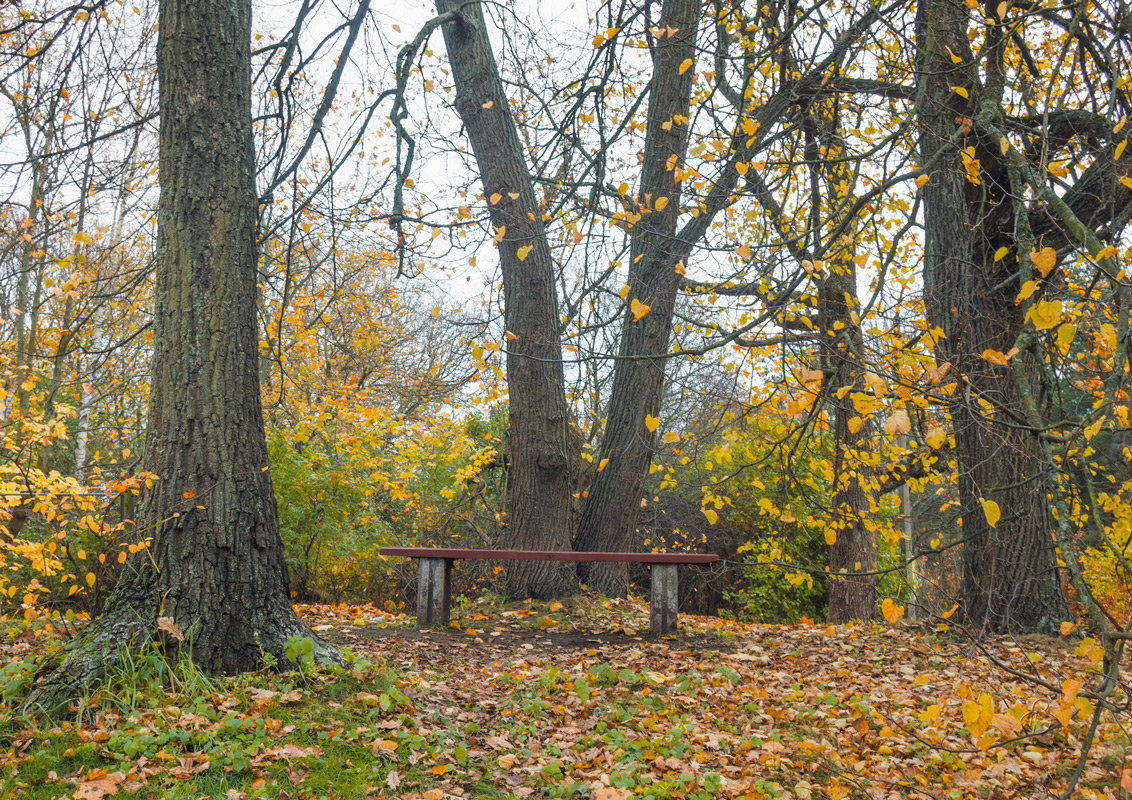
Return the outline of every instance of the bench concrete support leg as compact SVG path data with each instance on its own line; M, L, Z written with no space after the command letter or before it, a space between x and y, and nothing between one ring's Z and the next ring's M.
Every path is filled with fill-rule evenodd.
M652 564L651 570L650 628L653 634L668 635L676 633L678 624L678 599L677 564Z
M417 619L419 627L448 627L450 611L450 575L452 560L443 558L419 558L418 598L417 603Z

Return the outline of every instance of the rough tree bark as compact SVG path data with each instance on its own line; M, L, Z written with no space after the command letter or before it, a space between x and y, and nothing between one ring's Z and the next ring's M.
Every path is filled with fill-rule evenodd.
M854 164L846 155L840 129L839 97L816 97L806 123L815 129L807 137L807 158L813 166L814 251L825 252L824 265L817 282L817 325L824 398L833 416L834 451L832 512L828 523L835 538L830 547L828 621L835 623L872 619L876 612L877 591L875 539L867 521L875 516L875 503L866 488L872 483L872 469L862 455L869 447L875 426L855 408L853 394L867 392L861 312L858 294L854 220L847 219L847 207L853 202ZM828 219L828 229L836 239L822 248L820 219Z
M1037 432L1028 429L1012 365L998 366L981 355L988 349L1006 353L1012 348L1026 320L1015 298L1019 291L1015 204L1022 201L1012 195L998 139L980 134L978 116L988 108L1001 107L995 92L993 67L984 87L967 35L972 13L961 0L928 0L918 8L917 31L921 163L933 165L923 191L925 230L924 281L928 320L946 334L936 345L936 360L947 365L958 382L949 407L956 444L963 532L962 610L975 631L1055 631L1068 614L1061 590ZM981 501L995 501L1003 514L997 525L989 524ZM1008 246L1011 255L995 261L995 251ZM964 161L961 150L973 146L975 158Z
M268 656L283 664L288 637L311 635L293 612L267 459L258 377L256 207L250 100L250 0L162 0L159 13L158 76L160 87L160 200L158 216L157 283L151 392L144 463L158 478L144 498L138 517L144 534L154 537L151 546L129 558L104 613L40 669L29 705L54 708L100 679L126 649L138 650L153 641L188 650L195 665L214 674L258 669ZM316 641L316 656L337 658L328 646Z
M442 28L456 89L456 108L465 126L477 164L492 223L499 236L498 246L504 287L507 361L509 396L508 448L510 459L506 504L506 543L513 549L570 550L573 486L571 475L578 456L572 449L558 324L559 316L554 264L530 175L488 37L481 3L461 0L437 0L438 13L451 15ZM515 597L547 597L575 592L578 584L571 563L514 561L507 571L507 589Z
M646 425L646 415L659 416L676 294L679 288L677 227L682 193L677 168L684 162L688 144L688 126L694 70L680 64L696 58L696 41L701 9L700 0L664 0L656 29L669 33L652 43L653 75L650 89L643 167L636 203L652 210L640 216L630 230L631 241L627 304L613 383L598 459L607 463L590 485L574 541L575 550L631 551L645 482L654 451L655 435ZM590 586L607 594L623 594L629 586L625 564L593 564L585 578ZM633 313L633 305L649 307L643 317Z

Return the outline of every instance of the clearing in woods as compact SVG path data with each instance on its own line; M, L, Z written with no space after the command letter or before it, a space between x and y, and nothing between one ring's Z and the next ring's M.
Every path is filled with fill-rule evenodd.
M981 651L950 631L911 625L750 625L682 614L680 637L650 637L645 603L582 596L563 602L507 604L485 599L458 607L452 629L418 632L408 617L365 606L310 606L299 609L306 622L356 656L349 670L256 674L212 680L182 668L168 672L142 658L131 678L141 687L103 691L55 726L36 726L5 707L0 796L97 800L108 797L171 798L490 798L569 797L622 800L632 797L679 798L1029 798L1059 792L1073 772L1089 720L1092 647L1086 638L998 640ZM1132 784L1132 753L1125 733L1108 721L1101 725L1079 783L1078 796L1124 798L1120 783ZM49 637L23 637L4 644L5 678L13 682L24 659L43 648ZM1022 674L1045 680L1050 689L1022 679Z

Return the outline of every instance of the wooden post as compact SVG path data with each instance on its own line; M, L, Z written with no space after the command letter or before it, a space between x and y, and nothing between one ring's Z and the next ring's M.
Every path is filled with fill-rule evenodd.
M678 625L678 592L677 563L656 563L651 565L650 627L653 634L664 635L676 634Z
M443 558L419 558L419 571L417 613L418 627L448 627L450 611L450 575L452 560Z

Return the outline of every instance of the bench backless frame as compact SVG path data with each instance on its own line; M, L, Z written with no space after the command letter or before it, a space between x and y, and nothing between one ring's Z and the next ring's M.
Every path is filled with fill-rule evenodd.
M418 558L419 568L417 619L419 627L448 627L450 615L450 572L453 561L470 559L590 562L606 561L649 564L651 573L650 626L652 633L660 635L674 634L678 627L678 586L677 567L682 564L706 565L718 561L718 555L695 553L634 553L612 552L537 551L404 547L385 547L380 550L381 555Z

